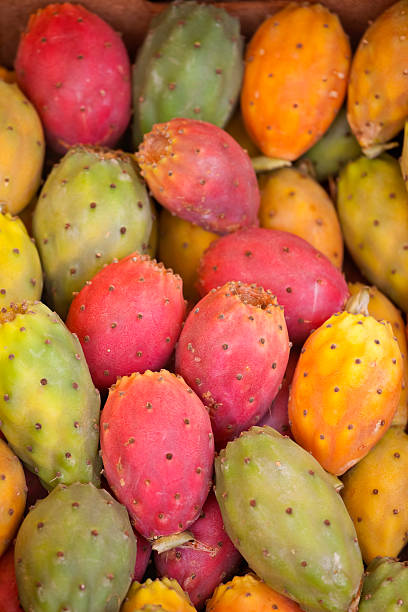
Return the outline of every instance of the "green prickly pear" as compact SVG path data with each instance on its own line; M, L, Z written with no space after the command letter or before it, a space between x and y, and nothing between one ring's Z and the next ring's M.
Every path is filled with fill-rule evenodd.
M28 302L20 304L14 304L0 311L0 427L13 450L31 471L37 474L48 490L60 483L69 484L78 481L99 483L100 460L98 456L100 395L93 385L80 343L69 331L57 315L41 302Z
M369 564L366 571L360 603L358 608L358 612L400 612L408 609L408 562L399 562L395 559L388 557L378 557Z
M91 483L85 484L76 483L69 486L59 485L44 499L39 501L27 515L18 532L15 550L15 566L19 597L25 610L39 612L73 611L78 612L118 612L130 585L136 557L136 541L126 509L105 490L95 488Z
M227 445L216 459L216 494L221 510L226 531L253 571L276 591L296 601L305 612L342 612L355 610L359 595L363 566L354 526L336 489L342 487L337 478L328 474L312 456L289 438L282 436L271 427L253 427Z

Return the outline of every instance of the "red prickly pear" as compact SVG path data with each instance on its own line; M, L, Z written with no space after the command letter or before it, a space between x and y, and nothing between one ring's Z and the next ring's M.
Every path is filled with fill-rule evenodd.
M14 564L14 545L11 545L5 553L0 558L0 612L24 612L19 603L18 592Z
M27 28L20 40L15 62L17 82L37 109L44 127L49 145L58 152L62 153L70 146L76 143L101 145L114 147L129 123L131 98L130 63L126 48L119 35L102 19L82 6L66 2L61 4L51 4L31 15Z
M137 540L137 550L135 566L134 570L133 579L135 581L141 582L145 574L150 560L152 548L150 543L142 536L136 532L135 533Z
M151 132L146 134L136 156L144 177L153 195L159 203L173 213L214 233L224 234L249 226L260 225L257 216L260 203L260 194L255 172L247 153L227 132L212 124L204 121L182 118L176 118L165 123L155 124Z
M283 309L272 294L259 287L231 282L209 292L190 312L180 336L176 349L175 369L200 397L209 410L216 446L222 448L242 431L257 423L267 410L278 391L285 371L289 354L289 342Z
M148 256L137 253L133 253L123 259L109 264L95 275L91 281L84 286L71 304L66 323L71 332L77 335L82 346L94 384L100 388L107 388L116 382L117 377L147 370L158 370L166 365L180 333L186 308L183 296L181 278Z

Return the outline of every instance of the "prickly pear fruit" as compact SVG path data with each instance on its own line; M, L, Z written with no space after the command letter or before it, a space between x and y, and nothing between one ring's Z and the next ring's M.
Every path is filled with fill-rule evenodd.
M222 448L242 431L257 423L266 412L278 392L288 361L290 347L283 309L272 294L261 287L241 283L229 282L217 289L213 289L197 303L187 318L176 347L175 369L198 395L209 410L216 447Z
M360 603L358 608L359 612L376 612L380 611L389 612L396 612L407 609L408 595L408 562L399 562L395 559L386 557L374 559L367 568L364 580Z
M199 261L202 255L211 242L218 238L217 234L205 230L201 227L172 214L163 208L160 214L159 221L159 232L158 259L163 262L166 267L173 269L175 273L179 274L183 280L183 292L186 298L194 303L198 301L199 296L195 285L197 281Z
M128 154L89 147L76 146L70 149L48 176L40 194L33 218L33 230L40 253L46 280L47 298L61 316L65 317L75 291L79 291L106 263L110 263L115 258L122 258L136 250L142 253L147 252L152 229L154 212L146 188L139 177L136 165Z
M83 288L71 303L66 322L68 328L79 337L94 384L100 388L107 388L116 382L117 377L150 369L154 371L166 366L180 333L186 310L183 294L181 278L148 256L136 252L103 268Z
M344 487L342 491L343 500L355 526L364 562L369 563L375 556L397 556L407 541L408 523L408 436L402 429L392 427L388 430L384 436L366 456L355 466L344 475L343 479Z
M0 609L3 612L23 612L19 602L15 571L14 562L14 544L8 548L5 554L2 555L0 559Z
M243 121L242 114L239 107L238 107L225 127L225 130L239 143L241 147L245 149L251 158L256 157L261 155L261 152L249 136L247 132Z
M403 376L403 361L396 337L389 322L385 321L379 322L372 316L361 313L359 306L355 309L350 304L348 312L336 313L308 337L304 345L293 377L289 401L289 419L293 436L298 443L315 457L328 472L340 476L364 457L382 437L390 426L398 406ZM360 296L353 296L352 300L359 300Z
M1 137L0 160L0 208L5 207L11 214L17 214L28 205L40 185L45 152L45 145L42 125L39 117L35 109L16 84L8 83L0 79L0 131Z
M246 50L244 76L241 94L241 109L248 134L266 156L293 161L317 142L329 127L342 105L345 96L351 55L350 44L337 16L320 4L302 5L294 2L264 20L255 32Z
M0 211L0 259L1 263L0 274L0 306L7 306L12 302L21 302L25 300L36 300L41 298L43 283L41 264L38 252L29 236L22 221L17 217Z
M352 61L348 91L348 120L353 131L361 146L366 149L385 143L392 138L403 128L408 112L408 95L406 87L408 52L405 40L408 34L408 0L400 0L389 7L371 24L363 35ZM386 58L383 52L385 44L387 48Z
M228 535L246 560L250 568L273 589L297 602L305 612L342 612L355 610L355 603L358 599L363 566L354 526L336 489L342 486L338 479L328 474L312 456L288 437L284 437L270 427L253 427L228 444L215 460L216 480L216 494Z
M131 98L130 63L126 48L120 36L101 18L81 5L65 2L61 4L50 4L31 15L27 27L20 40L15 61L17 82L35 106L43 123L49 145L58 152L65 152L69 146L79 143L114 147L129 123Z
M137 582L133 582L120 612L137 612L140 610L146 611L148 604L157 605L159 609L165 612L194 612L195 610L187 594L183 590L176 580L165 577L163 578L154 580L148 579L142 584Z
M137 608L136 611L133 607L131 610L133 612L169 612L168 610L163 608L161 605L147 604L141 608Z
M214 443L209 416L201 401L182 379L164 370L153 372L148 370L143 374L137 373L122 378L111 388L101 415L101 446L106 478L117 499L126 506L137 531L150 540L183 532L198 518L209 491L214 453Z
M191 1L172 3L153 19L143 43L139 49L133 71L133 97L134 103L133 126L133 140L136 148L144 134L150 131L155 123L162 123L176 117L199 119L223 127L229 118L239 96L243 72L243 39L240 34L240 22L223 8Z
M239 567L242 557L232 543L225 531L220 510L214 494L211 493L204 504L201 516L190 528L195 540L192 548L184 547L176 548L160 554L155 553L154 560L158 575L162 577L166 576L177 580L180 585L189 596L193 605L200 608L211 595L216 587L227 577L232 576Z
M23 468L18 458L4 441L0 439L0 557L6 551L16 532L22 518L26 503L27 488Z
M367 308L369 314L375 317L378 321L385 320L391 323L394 335L397 339L403 361L403 379L401 393L397 410L392 421L392 425L404 428L407 424L408 414L408 369L407 358L408 354L407 341L405 330L405 324L400 311L394 305L378 288L374 286L367 287L370 299ZM364 285L358 282L348 283L348 285L351 296L355 295L363 289Z
M208 122L191 119L175 118L166 123L154 124L152 131L146 134L136 156L144 177L153 195L162 206L186 220L199 225L207 230L222 234L258 224L258 213L260 198L256 175L248 155L226 131Z
M212 289L233 280L250 284L254 283L266 289L270 289L276 296L279 304L283 307L290 340L295 343L303 343L307 336L335 312L343 309L348 293L347 284L339 270L320 252L303 239L288 232L262 228L252 228L225 236L212 243L202 257L199 270L198 288L202 297Z
M280 610L282 612L301 612L300 607L293 601L271 589L267 584L252 573L241 576L236 576L230 581L224 584L220 584L215 590L211 598L206 605L206 612L268 612L272 609Z
M336 267L341 268L343 260L343 240L340 225L335 208L326 191L311 177L295 168L283 168L273 172L260 175L258 180L261 194L261 202L259 214L261 227L286 231L296 234L307 241L324 254Z
M96 488L90 483L84 484L76 483L69 486L59 485L44 499L38 502L25 518L17 535L15 550L15 568L19 595L24 609L45 612L67 609L77 612L118 612L130 585L136 556L136 542L126 510L105 490Z
M151 556L152 549L151 548L151 544L144 538L136 532L137 540L137 550L136 561L134 570L133 575L133 580L140 582L143 578L146 572Z
M16 82L16 78L15 71L9 70L3 66L0 66L0 79L6 82L7 83L14 83Z
M46 488L51 489L59 483L85 482L92 481L98 484L100 468L98 454L100 396L93 385L80 343L69 331L56 314L41 302L27 302L1 309L0 318L0 414L1 428L13 450L31 471L37 474Z
M369 159L364 156L349 164L341 171L338 186L337 208L345 242L355 262L367 280L374 284L398 305L404 312L408 312L408 194L405 187L398 161L386 153L375 159Z

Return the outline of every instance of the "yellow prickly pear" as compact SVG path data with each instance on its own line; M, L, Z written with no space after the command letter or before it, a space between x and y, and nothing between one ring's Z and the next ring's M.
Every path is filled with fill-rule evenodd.
M165 578L153 580L148 579L142 584L135 581L131 586L126 598L121 608L121 612L136 612L139 610L143 610L145 606L152 604L153 605L161 606L168 612L193 612L196 610L191 603L189 597L182 589L176 580L163 577Z
M23 467L18 458L4 441L0 438L0 556L4 553L16 532L23 515L26 502L27 488Z

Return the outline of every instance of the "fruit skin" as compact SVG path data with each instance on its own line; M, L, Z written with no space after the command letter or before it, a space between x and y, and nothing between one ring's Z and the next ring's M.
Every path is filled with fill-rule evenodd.
M335 314L309 336L304 345L293 377L288 405L291 430L295 440L318 460L324 469L335 475L341 475L364 457L382 437L390 426L399 403L403 374L403 362L397 340L393 334L391 324L385 321L379 322L372 316L344 312Z
M24 609L48 612L65 607L80 612L117 612L129 588L136 557L136 542L126 510L105 490L96 488L90 483L84 484L76 483L69 486L59 485L44 499L38 502L25 518L17 535L15 549L15 567L19 595Z
M260 175L258 179L261 195L261 202L259 214L261 227L286 231L296 234L307 241L324 254L337 268L341 269L343 260L343 240L340 225L335 208L326 191L311 177L295 168L291 167Z
M220 510L214 494L210 493L203 507L201 515L189 529L197 543L194 548L176 548L160 554L154 553L155 566L160 577L166 576L177 580L180 585L189 596L194 606L201 607L211 595L216 587L227 577L232 576L239 568L242 558L232 543L225 531ZM204 547L210 547L206 551Z
M259 422L278 392L288 361L290 347L283 309L272 294L261 287L241 283L229 282L217 289L213 289L197 303L187 318L176 347L175 369L199 396L209 411L216 448L222 448L242 431Z
M148 605L151 604L157 605L159 610L166 612L194 612L195 610L188 596L183 590L176 580L165 577L163 578L154 580L148 579L142 584L137 582L133 582L121 609L121 612L135 612L149 610Z
M57 153L64 153L70 146L78 143L114 147L129 123L131 102L130 63L126 48L119 34L114 31L108 23L81 5L66 2L61 4L51 4L31 15L27 27L20 40L15 60L16 81L35 106L43 123L48 143Z
M18 458L4 441L0 439L0 557L5 552L17 531L19 525L22 518L26 503L27 489L23 468Z
M352 61L348 91L348 120L353 131L361 146L366 148L385 143L396 135L403 127L408 111L408 97L406 85L406 67L408 59L408 52L405 41L408 31L408 0L400 0L389 7L370 25L363 35ZM385 43L387 47L387 59L382 52Z
M27 232L23 223L20 218L0 211L0 306L7 306L12 302L20 302L24 300L35 300L40 299L43 285L42 269L38 252Z
M137 581L141 581L143 578L149 563L151 556L151 551L152 551L150 543L144 538L136 532L137 542L137 552L136 561L133 574L133 580Z
M398 343L403 361L403 379L401 393L397 410L392 422L392 426L406 428L408 417L408 372L407 357L408 353L407 340L405 332L405 324L400 311L394 305L378 288L374 286L368 287L370 299L367 308L369 314L373 316L379 321L386 320L391 323L394 336L397 337ZM351 296L357 294L364 286L361 282L348 283L348 285Z
M181 278L148 256L135 252L117 262L111 263L98 272L81 290L75 297L68 312L66 323L71 332L77 335L81 343L95 387L107 388L116 382L117 377L150 369L154 371L166 366L180 333L186 310Z
M69 331L57 315L41 302L28 302L18 305L14 305L0 314L0 412L1 428L13 450L29 469L39 476L44 486L49 490L59 483L86 482L91 481L99 485L100 462L98 456L100 397L92 382L80 343Z
M342 491L343 500L355 526L364 561L368 563L378 556L388 556L393 557L398 555L407 541L408 521L408 436L402 429L391 427L384 436L363 459L343 476L344 487Z
M0 134L2 145L0 149L0 207L13 214L21 212L29 203L34 196L40 184L45 152L45 145L42 125L39 117L34 107L15 83L9 83L0 79Z
M208 122L193 119L175 118L165 123L155 124L151 132L145 135L144 139L135 155L150 190L159 203L173 213L210 231L221 234L232 232L245 227L258 225L258 213L260 198L256 175L248 155L234 139L224 130Z
M302 344L311 331L324 322L331 314L342 309L348 296L347 284L339 270L321 253L303 239L288 232L262 228L251 228L220 238L209 246L201 259L199 271L198 289L202 297L213 288L233 280L250 284L254 283L266 289L270 289L277 298L279 304L283 306L290 340L294 343Z
M351 52L349 41L337 16L320 4L302 6L291 1L287 6L264 20L255 32L246 49L244 77L241 92L241 111L248 134L266 156L294 161L314 145L329 127L342 105L346 91Z
M360 603L358 608L359 612L376 612L380 610L388 612L395 612L406 609L406 602L408 597L407 582L408 562L399 562L395 559L385 557L375 559L371 562L366 571Z
M214 450L214 443L209 416L201 401L181 378L164 370L157 372L136 373L122 378L111 388L101 415L101 446L105 475L117 499L126 506L136 530L148 539L179 533L185 530L198 518L210 488Z
M133 70L133 140L135 149L145 133L149 132L155 123L161 123L176 117L192 118L210 122L223 128L229 118L239 96L243 72L243 38L240 34L240 22L223 8L191 1L178 4L171 4L151 21L148 32L139 50Z
M166 267L173 269L175 273L179 274L183 280L183 292L186 298L193 303L198 302L199 296L195 284L197 280L199 262L203 253L210 244L212 242L218 238L217 234L205 230L201 227L172 214L164 208L160 211L159 224L158 260L163 262Z
M33 216L33 230L44 269L48 303L52 304L61 317L65 318L74 292L79 291L106 263L110 263L116 258L123 258L136 250L142 253L149 252L149 240L152 232L154 211L145 186L141 180L135 163L129 154L90 147L75 146L71 148L56 166L51 170L41 191Z
M337 208L345 242L354 260L364 277L371 283L375 285L399 306L404 312L408 312L408 196L398 162L386 153L375 159L369 159L363 156L347 165L339 174Z
M224 584L220 584L215 590L211 598L206 605L206 612L270 612L271 609L276 609L282 612L301 612L301 608L293 601L276 592L272 589L254 574L249 573L242 576L236 576L230 581Z
M215 460L216 482L215 490L227 533L248 563L249 567L273 589L297 602L305 612L341 612L356 610L363 567L354 526L341 499L336 490L341 486L338 479L328 474L310 454L290 439L281 435L270 427L253 427L226 446Z
M12 544L5 553L1 556L0 561L0 609L4 612L22 612L22 609L19 603L18 592L15 573L14 562L14 547Z
M258 148L253 142L246 131L241 112L239 107L238 107L225 127L225 130L239 143L241 147L245 149L250 157L256 157L261 155L261 152Z

